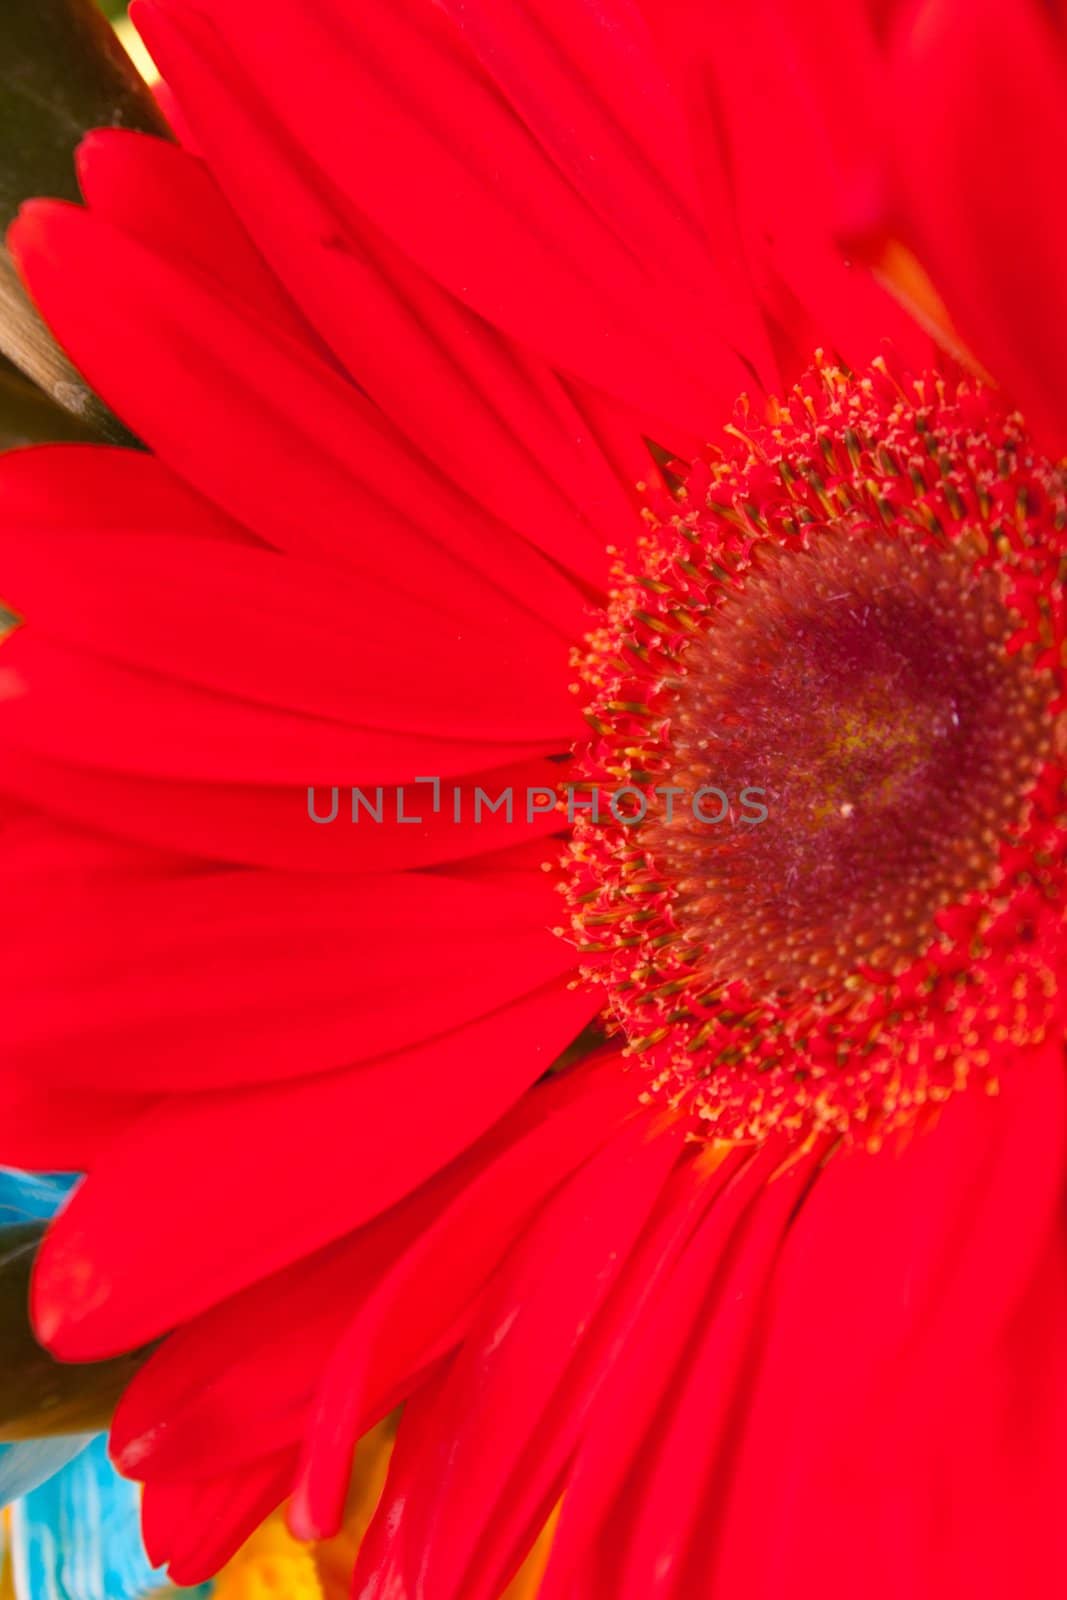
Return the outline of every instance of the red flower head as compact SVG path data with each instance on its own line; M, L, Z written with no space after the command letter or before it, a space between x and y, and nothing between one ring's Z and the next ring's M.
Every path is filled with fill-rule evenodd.
M37 1332L61 1359L98 1360L166 1336L124 1395L111 1436L119 1466L144 1482L148 1546L180 1582L209 1575L281 1500L301 1535L339 1527L357 1439L403 1404L390 1477L355 1570L359 1600L496 1600L536 1545L542 1600L756 1600L777 1595L1047 1595L1067 1578L1060 1497L1067 1467L1064 1054L1067 879L1067 365L1054 176L1067 149L1060 21L1037 0L731 8L614 0L141 1L138 23L165 76L182 144L106 131L81 147L85 208L35 202L11 236L30 289L72 359L148 450L48 446L0 461L0 593L15 622L0 656L7 914L3 1159L88 1172L42 1249L33 1289Z

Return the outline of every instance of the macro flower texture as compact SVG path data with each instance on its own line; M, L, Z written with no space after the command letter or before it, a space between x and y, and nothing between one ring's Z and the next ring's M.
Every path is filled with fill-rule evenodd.
M326 1539L342 1526L358 1441L400 1413L382 1498L354 1560L356 1600L568 1600L1052 1596L1067 1585L1067 1287L1064 1227L1067 883L1067 226L1059 200L1067 143L1067 23L1049 0L255 0L139 0L132 15L162 74L171 139L108 128L78 149L82 204L32 200L8 237L28 291L69 359L142 447L54 443L0 458L0 664L6 974L0 1161L85 1175L41 1246L30 1296L35 1335L63 1364L137 1358L111 1425L112 1460L142 1485L146 1550L183 1585L207 1580L281 1503L298 1537Z

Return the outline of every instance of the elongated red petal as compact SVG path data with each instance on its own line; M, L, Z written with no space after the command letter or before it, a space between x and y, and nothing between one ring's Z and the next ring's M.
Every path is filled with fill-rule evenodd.
M418 448L498 516L568 566L576 564L599 579L602 545L633 518L625 497L593 440L566 413L566 394L551 369L505 339L418 269L323 179L313 182L305 162L253 101L235 100L199 55L198 117L214 113L223 132L214 145L215 169L229 179L229 191L275 267L358 385L379 403ZM190 244L174 226L175 212L191 182L187 171L172 185L173 172L145 148L151 141L112 134L106 141L101 214L179 261L190 253ZM146 225L143 210L115 203L115 189L121 202L129 191L174 194L157 226L155 199ZM101 154L91 138L85 159L92 173ZM224 229L244 237L230 212ZM210 207L227 206L216 190ZM86 188L91 203L101 186Z
M1067 340L1060 264L1067 249L1067 226L1060 206L1042 202L1058 193L1067 145L1064 54L1054 21L1039 0L981 0L963 6L955 0L928 0L904 9L895 36L889 103L924 106L923 116L891 119L902 217L959 330L979 360L1009 392L1055 455L1067 446ZM1036 206L1040 209L1041 248L1031 248L1026 240ZM986 113L992 103L999 108L995 119Z
M697 1333L715 1275L739 1215L743 1215L767 1177L768 1163L736 1151L703 1178L704 1210L676 1260L669 1263L666 1276L605 1380L571 1467L543 1587L545 1600L562 1600L597 1591L605 1580L600 1547L601 1532L614 1502L632 1471L640 1481L643 1441L678 1376L700 1348Z
M1063 1054L1059 1041L1043 1060L1020 1067L998 1099L959 1095L946 1107L936 1128L914 1136L904 1150L831 1159L791 1230L776 1276L769 1336L718 1528L717 1583L770 1597L785 1580L811 1583L833 1548L844 1563L861 1563L872 1548L878 1555L879 1596L931 1592L932 1569L924 1554L933 1539L922 1487L913 1482L929 1451L949 1449L953 1424L945 1406L956 1393L964 1406L982 1403L967 1381L975 1362L994 1347L1040 1259L1062 1199L1064 1124ZM812 1516L815 1504L839 1504L842 1512L829 1527ZM772 1545L764 1536L769 1517L779 1532ZM898 1544L897 1525L911 1545Z
M231 519L163 465L158 458L142 452L94 445L54 444L7 452L0 459L0 503L5 531L22 528L43 535L131 534L146 537L158 531L249 546L262 545L247 529Z
M262 551L166 534L43 534L31 524L24 533L8 527L0 535L3 598L33 632L169 679L176 679L232 697L356 726L415 731L428 740L459 736L515 744L549 738L567 747L578 725L565 644L553 630L502 597L475 622L450 613L447 600L418 602L392 585Z
M438 874L365 875L357 880L242 871L153 875L110 882L105 896L95 873L68 883L61 897L43 894L41 878L11 884L5 898L9 920L0 934L0 954L11 985L5 1067L37 1082L148 1096L297 1077L378 1057L466 1024L573 971L574 951L547 932L557 908L548 877L536 870L509 883L484 872L473 882ZM423 1003L409 1003L413 983Z
M132 1383L116 1415L111 1439L117 1460L129 1474L153 1480L195 1475L205 1458L224 1471L297 1440L310 1424L313 1394L340 1339L361 1341L379 1328L363 1384L351 1370L352 1436L328 1443L323 1475L332 1472L339 1451L342 1466L356 1430L368 1426L420 1368L432 1344L462 1319L489 1273L549 1192L636 1112L632 1088L613 1053L536 1088L460 1160L392 1210L349 1237L235 1295L172 1334ZM387 1302L386 1325L373 1314Z
M286 1450L236 1474L223 1474L172 1484L152 1485L144 1496L143 1531L148 1556L157 1565L168 1563L174 1583L195 1585L216 1574L260 1524L282 1501L292 1467L292 1452Z
M285 293L237 219L209 168L198 157L165 140L121 129L94 129L76 151L78 180L86 202L97 215L150 246L158 254L189 263L214 278L272 323L321 350L301 313Z
M731 1435L749 1383L758 1382L758 1347L775 1257L812 1172L813 1157L768 1182L748 1211L736 1219L725 1255L710 1285L704 1320L633 1465L631 1476L602 1534L604 1591L615 1600L633 1600L639 1596L684 1600L702 1580L700 1563L690 1564L692 1541L708 1529L719 1474L728 1468ZM686 1462L686 1472L679 1478L677 1462Z
M497 1492L519 1460L525 1439L580 1346L589 1322L609 1291L656 1202L679 1151L676 1139L643 1119L595 1156L546 1207L488 1292L483 1310L460 1353L441 1397L432 1456L420 1461L417 1481L394 1481L382 1513L393 1529L410 1589L427 1588L445 1600L470 1592L467 1572L493 1511ZM386 1593L363 1565L357 1568L356 1590L369 1598ZM535 1291L545 1284L550 1260L552 1293ZM481 1600L483 1586L472 1591Z
M476 1139L545 1070L596 1009L589 995L554 985L460 1031L364 1066L287 1084L168 1100L113 1144L106 1163L81 1186L54 1225L38 1260L33 1289L33 1316L40 1338L67 1359L93 1359L140 1344L385 1210ZM411 1107L404 1140L395 1139L397 1097ZM115 1226L128 1212L130 1196L137 1196L138 1229ZM194 1155L203 1177L194 1187L183 1178ZM278 1174L269 1190L262 1181L265 1171Z
M300 55L302 72L281 71L263 15L232 6L206 21L170 7L138 6L137 23L194 121L199 93L198 60L211 54L213 30L241 50L231 52L295 140L313 148L318 167L401 248L489 321L560 365L636 403L697 426L745 382L745 369L729 346L713 300L671 284L669 293L657 294L652 262L640 264L585 201L473 62L452 27L429 11L376 3L357 12L334 7L286 15L291 49ZM376 151L376 161L353 164L345 155L353 143ZM180 56L177 43L183 36L197 45ZM306 98L299 85L313 80L318 91Z
M559 574L529 545L483 514L395 433L381 412L301 340L245 305L187 263L163 257L120 229L77 207L37 202L25 207L8 236L35 297L57 334L94 386L170 467L274 547L379 577L420 598L448 594L452 610L475 618L493 607L501 590L546 613L560 590ZM128 286L121 305L106 291L118 272ZM606 581L607 561L594 549L596 574ZM147 362L156 376L151 386L141 380Z
M84 825L171 851L191 852L215 860L314 872L377 873L487 856L523 840L542 839L560 830L560 813L553 807L560 780L560 764L547 758L455 774L442 784L440 808L434 810L432 787L413 784L410 767L405 785L370 783L356 793L337 785L337 815L331 824L309 824L308 784L267 784L246 773L239 782L156 777L80 764L75 758L46 756L10 741L5 750L5 784L11 793ZM326 819L332 814L333 785L327 784L312 796L313 814ZM511 815L506 808L506 793L514 795ZM35 730L26 718L28 741ZM376 820L367 822L369 804Z

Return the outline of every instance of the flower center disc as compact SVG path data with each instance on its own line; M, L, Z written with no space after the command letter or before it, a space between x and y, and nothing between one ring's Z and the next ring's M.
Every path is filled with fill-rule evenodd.
M760 824L727 818L713 826L681 799L669 823L654 820L647 838L677 888L675 916L688 937L700 945L699 968L707 983L744 979L754 994L832 987L863 964L898 972L930 943L937 911L990 881L1000 844L1049 740L1048 691L1027 651L1007 652L1016 627L1001 599L999 579L956 548L926 548L898 539L866 540L832 528L809 550L765 555L738 596L726 599L711 629L682 652L684 678L670 732L675 784L686 795L713 786L732 799L758 789L768 816Z
M858 379L824 364L759 423L742 408L723 445L692 466L681 495L650 507L647 533L630 563L620 565L610 607L578 657L593 737L576 755L575 789L612 803L576 812L563 886L586 980L603 986L609 1017L648 1072L646 1093L689 1115L700 1136L752 1141L774 1130L805 1138L825 1131L873 1142L972 1082L994 1090L1001 1067L1067 1030L1062 972L1067 964L1067 490L1063 469L1036 452L1020 421L971 380L899 379L878 363Z

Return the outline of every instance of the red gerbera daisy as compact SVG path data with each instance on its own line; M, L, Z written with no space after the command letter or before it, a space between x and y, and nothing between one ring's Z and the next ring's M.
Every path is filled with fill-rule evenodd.
M1062 157L1059 32L1038 1L969 4L837 8L805 32L783 0L736 19L684 4L646 12L632 0L317 0L308 6L149 0L138 21L166 77L185 145L97 132L79 158L86 208L34 203L11 241L36 301L85 377L150 449L44 448L0 463L0 591L17 624L2 649L6 830L22 864L5 875L9 972L3 1158L89 1172L43 1248L33 1290L38 1334L62 1359L99 1360L168 1335L127 1391L112 1428L115 1459L144 1484L147 1543L182 1582L208 1575L283 1498L303 1535L339 1527L356 1440L403 1402L390 1478L355 1572L360 1600L495 1600L550 1522L543 1600L1052 1592L1067 1574L1059 1499L1067 1466L1067 1296L1063 1243L1067 705L1067 418L1054 209L1048 251L1019 254L1008 210L1023 174ZM992 137L964 93L1018 86Z

